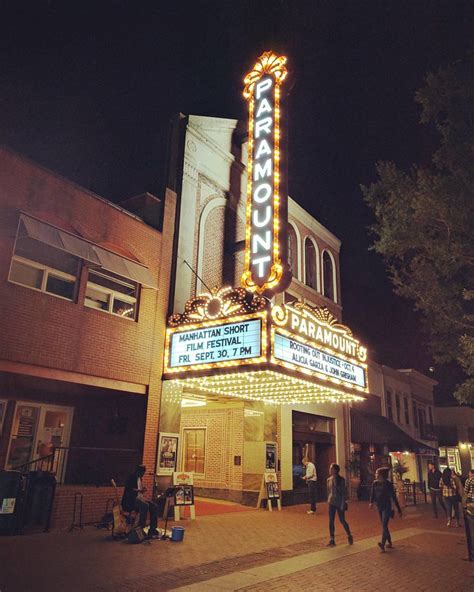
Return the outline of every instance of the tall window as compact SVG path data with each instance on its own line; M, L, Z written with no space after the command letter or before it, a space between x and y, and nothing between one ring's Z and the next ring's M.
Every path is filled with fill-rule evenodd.
M323 278L324 282L323 291L324 296L332 300L335 300L334 285L334 268L332 259L328 252L324 250L323 255Z
M138 284L134 282L107 271L101 270L100 271L90 270L86 290L84 303L86 306L125 318L135 320L137 315Z
M316 252L315 247L312 241L308 237L305 240L305 281L306 285L307 285L317 291L317 265Z
M405 423L406 425L410 425L409 410L409 405L408 398L406 397L404 397L404 409Z
M35 240L29 237L23 237L19 236L16 241L15 250L11 263L8 281L69 300L74 300L75 293L80 267L80 260L74 256L61 250Z
M397 421L400 425L401 421L401 406L400 397L398 393L396 395L396 407L397 417Z
M291 224L288 224L288 261L294 278L298 278L298 247L296 231Z
M389 419L393 421L393 411L392 398L392 394L390 390L386 390L386 398L387 414Z
M434 425L433 416L432 408L430 407L428 407L429 420L430 424L430 425Z
M413 401L412 404L413 412L414 424L417 429L419 427L418 414L417 406L415 401Z

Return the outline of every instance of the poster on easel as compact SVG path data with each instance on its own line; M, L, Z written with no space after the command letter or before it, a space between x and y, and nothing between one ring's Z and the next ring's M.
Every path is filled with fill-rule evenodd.
M179 521L181 517L181 508L189 507L190 511L190 518L195 520L195 510L194 489L193 485L194 477L194 472L179 471L173 473L173 483L175 492L174 495L174 517L175 521Z
M265 471L264 476L263 474L261 493L259 499L263 500L266 499L267 501L267 509L272 512L272 500L276 500L277 504L277 509L281 512L281 499L277 473L274 471Z

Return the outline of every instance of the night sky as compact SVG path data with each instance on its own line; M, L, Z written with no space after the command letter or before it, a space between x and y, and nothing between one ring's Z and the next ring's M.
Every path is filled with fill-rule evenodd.
M394 296L381 259L368 249L371 240L367 228L374 220L364 204L359 186L374 181L376 160L392 160L402 166L428 162L438 140L432 128L418 125L420 110L413 98L426 73L465 55L473 32L473 2L452 0L357 0L168 2L137 0L84 2L32 0L0 1L0 142L115 202L147 190L162 196L169 119L177 112L246 119L246 104L242 96L242 78L263 51L269 49L288 55L292 90L285 107L289 120L289 188L291 196L342 240L342 291L345 321L368 346L376 360L397 367L414 367L426 372L431 363L413 306Z

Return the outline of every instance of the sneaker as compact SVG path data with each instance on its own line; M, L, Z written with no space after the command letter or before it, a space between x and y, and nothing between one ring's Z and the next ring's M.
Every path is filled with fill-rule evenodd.
M327 545L327 547L332 547L336 546L336 544L334 540L332 538Z
M461 527L461 525L459 521L456 522L456 527Z
M448 527L451 526L451 519L448 519L447 524Z
M353 541L353 537L354 536L350 535L348 537L348 543L349 545L353 545L354 539Z
M393 544L390 542L386 544L387 548L392 549L393 549Z
M306 514L315 514L315 511L310 510L306 512L308 513Z
M378 546L383 554L385 551L384 545L383 544L379 542L378 545Z

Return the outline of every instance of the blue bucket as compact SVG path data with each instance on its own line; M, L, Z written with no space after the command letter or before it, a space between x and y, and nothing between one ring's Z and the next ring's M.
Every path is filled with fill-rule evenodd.
M183 527L177 526L173 526L171 530L172 532L171 537L171 541L178 542L179 542L183 541L185 529Z

